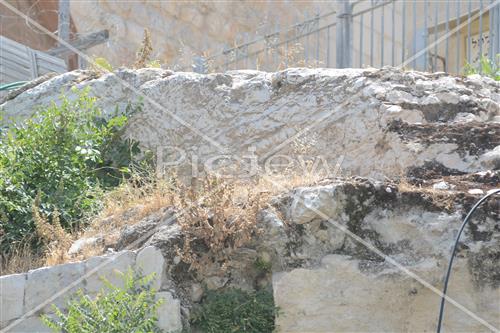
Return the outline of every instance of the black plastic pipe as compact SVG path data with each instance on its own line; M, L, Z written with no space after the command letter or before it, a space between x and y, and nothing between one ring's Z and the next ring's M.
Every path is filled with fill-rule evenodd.
M451 256L448 267L444 283L440 307L438 324L437 329L437 333L441 332L443 316L444 314L445 301L445 297L447 290L453 262L456 252L459 240L462 233L470 218L477 208L485 201L489 198L496 194L500 193L500 189L495 189L483 197L474 205L465 218L460 228L454 244L453 250Z

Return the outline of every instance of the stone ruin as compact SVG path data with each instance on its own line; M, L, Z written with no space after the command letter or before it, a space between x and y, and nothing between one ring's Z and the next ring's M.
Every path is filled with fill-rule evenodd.
M225 154L245 154L250 150L260 157L268 154L294 155L291 145L279 145L304 127L312 126L305 134L313 144L307 153L324 156L329 163L341 160L341 174L274 196L266 209L259 211L257 224L264 231L249 244L233 253L227 269L222 275L214 265L195 276L189 273L174 251L174 246L182 241L182 234L175 218L175 207L167 207L120 231L119 241L109 245L114 253L80 262L37 269L26 273L0 277L2 327L17 322L9 332L45 332L36 315L51 312L47 306L30 311L48 297L106 261L99 273L113 279L112 270L138 266L147 273L156 271L159 296L167 299L160 313L160 326L168 332L186 327L189 311L203 296L203 286L209 289L236 287L244 289L271 287L280 313L276 320L278 332L334 332L371 331L424 332L435 330L443 278L457 231L466 213L480 197L500 185L500 83L476 75L465 78L392 69L308 69L300 68L274 73L239 71L206 75L173 72L161 69L121 70L98 77L89 72L75 71L52 78L4 102L1 107L9 115L23 118L29 115L34 106L47 104L72 86L90 88L100 107L109 112L136 99L138 92L146 96L143 111L132 119L127 135L149 148L175 146L205 162L225 149ZM500 328L500 236L499 199L491 199L478 211L463 235L454 266L448 294L458 305L447 304L444 329L451 332L483 332ZM71 287L93 294L101 285L94 275ZM218 147L186 128L181 121L191 123L197 130L218 143ZM256 260L271 263L269 271L258 270ZM189 174L193 163L187 163L179 168ZM142 237L141 242L132 248L128 246Z

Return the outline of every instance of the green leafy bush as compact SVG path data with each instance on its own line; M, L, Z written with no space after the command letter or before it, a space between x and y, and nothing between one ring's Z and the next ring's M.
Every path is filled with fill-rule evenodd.
M274 305L273 297L271 292L264 290L253 292L249 292L237 289L230 289L222 292L209 291L206 297L198 309L194 313L191 319L192 324L203 332L210 333L237 333L241 332L260 333L266 333L273 332L274 328L274 321L277 314L277 309Z
M54 305L55 319L42 315L42 321L55 332L74 333L113 333L130 332L140 333L161 332L157 325L157 312L162 300L155 300L156 291L151 288L151 282L155 275L150 275L143 277L129 270L123 277L125 283L123 288L119 288L104 280L107 290L103 290L93 299L81 291L77 292L76 296L67 303L67 309L63 312Z
M50 106L35 113L31 118L20 124L13 124L4 129L0 135L0 249L3 253L7 253L10 247L19 243L27 236L34 234L34 223L32 209L33 204L37 198L39 212L50 220L55 212L58 216L61 224L68 231L85 215L97 208L102 190L107 187L117 185L138 150L137 143L122 140L121 135L127 123L129 114L137 110L129 106L124 113L105 118L95 104L95 99L88 96L88 91L82 91L76 100L71 101L62 96L59 106L54 103Z
M483 56L480 60L478 65L474 66L470 64L466 64L464 68L464 74L466 75L479 74L490 77L497 81L500 81L500 54L497 54L494 61L487 57Z

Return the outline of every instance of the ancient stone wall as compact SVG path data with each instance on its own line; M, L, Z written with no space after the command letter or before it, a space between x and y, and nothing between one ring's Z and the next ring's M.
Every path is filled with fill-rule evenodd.
M167 290L161 287L164 280L164 260L160 251L153 247L146 247L139 251L123 251L105 256L93 257L85 261L37 269L25 273L5 276L0 277L0 329L7 329L7 332L52 332L40 321L40 315L45 314L50 316L53 312L51 305L54 304L64 310L65 301L77 290L83 290L86 295L95 295L101 290L105 289L101 277L105 278L114 285L119 286L124 284L118 272L126 272L130 269L139 269L145 274L155 273L154 288L159 291L156 296L164 300L158 311L160 328L167 332L178 331L182 329L180 309L180 302L173 297L172 290Z
M263 169L268 156L311 157L323 156L332 165L340 163L342 179L333 172L311 186L286 190L270 200L269 207L260 211L258 221L262 234L232 256L228 269L222 276L217 267L206 267L206 273L194 276L183 271L174 249L182 237L177 224L162 211L121 232L124 239L113 246L117 252L146 230L156 230L145 243L158 249L147 248L118 257L110 267L123 267L143 262L146 272L157 271L161 277L160 290L178 299L184 315L201 300L203 284L210 289L233 287L251 289L260 286L272 287L276 304L282 309L277 321L279 332L379 331L418 332L435 330L439 304L439 293L455 236L462 220L474 202L500 184L500 83L476 75L466 78L385 68L378 70L290 69L275 73L239 71L208 75L177 73L160 69L124 70L100 76L87 72L71 72L51 79L2 104L5 113L20 120L33 113L34 107L51 103L64 90L71 97L70 87L88 87L106 113L144 97L144 108L132 118L126 134L140 141L143 147L156 150L172 146L204 164L220 154L242 156L255 153ZM463 236L450 284L450 296L457 304L448 304L444 326L447 331L482 332L499 326L500 284L498 265L500 235L498 231L499 200L491 200L475 217ZM2 301L12 300L12 306L2 308L5 323L18 318L51 292L65 286L106 258L98 257L83 262L41 269L2 278ZM263 258L271 263L272 273L264 276L255 269L255 260ZM98 284L90 276L82 286L89 292L95 291ZM192 163L179 164L180 170L189 173ZM159 319L178 324L163 312ZM298 132L297 140L288 140Z
M425 161L433 160L449 168L465 172L479 171L498 167L500 86L498 82L477 76L467 78L392 69L307 69L301 68L272 73L253 71L234 71L223 74L200 75L193 73L178 73L160 69L122 70L95 78L88 72L71 72L54 78L1 105L8 116L23 117L32 113L34 105L41 106L57 100L61 92L73 86L80 88L88 87L100 107L111 113L117 107L123 111L129 102L135 103L143 97L144 109L131 120L128 135L152 151L162 150L166 163L179 162L181 171L188 173L195 159L200 170L212 158L225 154L241 158L254 154L262 168L276 155L300 155L314 159L327 159L330 173L341 159L342 174L374 177L378 179L399 177L411 166L421 166ZM185 155L185 159L179 160L179 150ZM295 166L301 164L294 160Z

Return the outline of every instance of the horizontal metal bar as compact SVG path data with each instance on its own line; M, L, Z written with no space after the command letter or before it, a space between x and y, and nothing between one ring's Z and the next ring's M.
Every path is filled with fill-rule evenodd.
M269 37L281 33L292 31L305 23L309 23L338 13L336 11L332 11L318 17L317 16L312 18L290 26L281 32L277 31L273 33L267 34L264 36L253 40L247 43L243 43L235 46L234 48L227 49L206 59L208 60L212 60L216 58L226 54L234 50L240 49L266 40Z
M379 8L387 5L395 1L396 0L388 0L390 1L383 2L379 4L373 6L369 6L371 7L364 10L362 10L356 13L352 14L353 17L364 14L373 10L375 10ZM405 1L407 0L402 0Z
M274 45L277 47L301 38L306 37L313 34L324 30L334 26L338 23L336 22L333 23L328 25L309 32L295 37L278 43ZM265 52L266 48L263 48L248 54L247 57L251 57L259 54L263 52ZM245 57L239 57L241 58L236 58L226 63L229 64L235 63L243 59ZM219 67L221 66L216 66Z

